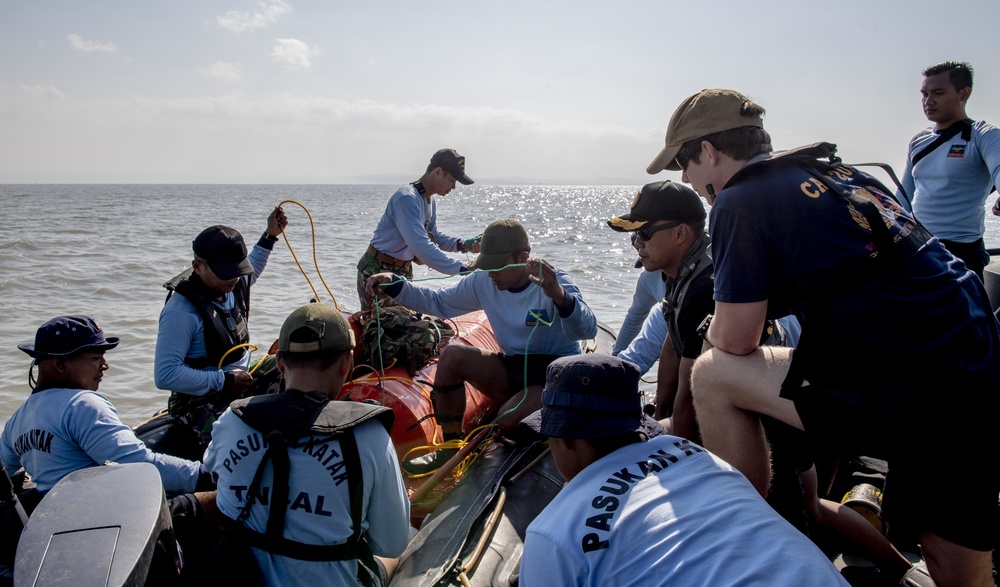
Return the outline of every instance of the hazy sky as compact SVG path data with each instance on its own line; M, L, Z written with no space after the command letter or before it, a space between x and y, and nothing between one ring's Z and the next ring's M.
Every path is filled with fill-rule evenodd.
M824 140L837 143L846 162L876 160L890 163L901 173L907 140L926 124L918 101L922 68L948 59L971 61L977 74L968 114L1000 125L1000 0L765 2L643 0L585 1L505 0L488 2L289 0L0 1L0 183L391 183L418 178L434 150L448 145L467 157L467 172L481 183L507 181L644 183L652 179L643 171L662 145L667 119L681 100L705 87L729 87L743 92L769 110L764 122L778 149ZM658 178L677 179L678 174L663 172Z

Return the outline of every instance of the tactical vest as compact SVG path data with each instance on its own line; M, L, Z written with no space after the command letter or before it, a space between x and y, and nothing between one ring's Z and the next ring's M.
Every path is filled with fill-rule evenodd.
M225 530L245 540L249 545L273 554L306 561L337 561L358 559L370 569L375 569L373 556L361 533L364 484L360 456L353 428L371 419L377 419L389 432L394 420L394 413L389 408L351 401L332 401L320 392L286 392L239 400L231 404L231 411L245 423L265 435L268 445L247 492L247 501L236 521L230 519ZM333 545L306 544L284 538L283 531L288 502L290 467L289 451L311 443L324 443L332 440L339 441L347 476L353 534L345 543ZM258 494L262 475L269 459L273 462L272 488L266 531L262 533L251 530L243 525Z
M680 349L682 338L679 327L678 320L679 315L683 309L686 294L692 282L705 271L712 271L713 265L709 250L708 235L702 235L695 242L683 260L681 264L676 277L668 280L668 291L662 303L662 310L667 324L668 334L676 351Z
M249 342L249 337L247 321L250 307L250 279L240 278L233 292L235 300L233 308L228 311L222 310L213 301L216 295L194 274L191 268L163 284L168 291L167 301L175 291L186 298L195 308L203 322L204 338L207 356L198 358L186 358L184 362L192 368L199 369L218 366L219 362L230 349ZM227 355L225 365L239 361L244 353L234 352Z

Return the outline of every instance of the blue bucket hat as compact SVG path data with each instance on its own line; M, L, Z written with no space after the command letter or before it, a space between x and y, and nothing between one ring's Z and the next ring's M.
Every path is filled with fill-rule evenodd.
M40 326L36 332L34 344L21 344L17 347L35 359L42 359L68 356L83 350L105 351L117 347L120 339L116 337L106 337L99 324L91 318L84 316L62 316L52 319Z
M522 425L544 436L562 438L598 438L643 431L650 438L666 432L656 420L644 415L638 385L641 374L634 364L606 354L592 353L559 358L547 367L545 386L542 393L542 409L522 420Z

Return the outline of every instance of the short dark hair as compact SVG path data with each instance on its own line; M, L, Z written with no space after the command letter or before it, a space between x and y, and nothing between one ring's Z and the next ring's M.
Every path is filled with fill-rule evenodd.
M700 164L700 150L699 146L702 141L707 141L721 152L739 161L746 161L762 153L769 153L773 150L769 133L762 128L747 126L715 133L684 143L682 150L688 149L695 153L689 160Z
M971 89L973 86L973 77L974 73L971 64L966 62L950 61L945 61L926 68L921 74L925 77L934 76L945 72L949 73L949 80L957 91L967 87Z
M286 367L290 369L307 369L324 370L329 368L335 364L341 357L350 351L343 351L330 350L326 351L317 351L301 353L282 352L282 358Z

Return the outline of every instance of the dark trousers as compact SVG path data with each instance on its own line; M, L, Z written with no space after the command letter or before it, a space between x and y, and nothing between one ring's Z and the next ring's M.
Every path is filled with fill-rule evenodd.
M976 241L968 243L963 243L945 240L941 240L942 244L954 255L963 260L968 268L977 274L981 281L984 279L984 268L989 263L990 257L985 248L984 240L981 238Z

